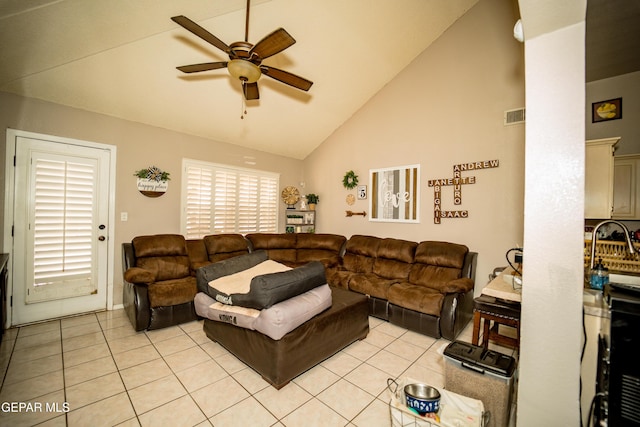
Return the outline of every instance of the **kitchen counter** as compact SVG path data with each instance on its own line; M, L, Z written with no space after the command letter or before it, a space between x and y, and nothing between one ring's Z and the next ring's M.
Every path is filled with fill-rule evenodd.
M482 290L482 294L490 296L512 302L522 302L522 292L521 289L522 287L514 283L514 271L511 267L507 267L495 278L488 283Z

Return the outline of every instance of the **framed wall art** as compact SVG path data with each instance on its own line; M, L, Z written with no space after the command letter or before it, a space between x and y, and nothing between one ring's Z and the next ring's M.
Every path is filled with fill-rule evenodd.
M621 119L622 117L622 97L614 99L592 103L592 123L594 123L612 120Z
M369 207L371 213L369 217L369 221L390 222L419 223L419 199L420 165L403 166L375 169L370 169L370 182Z

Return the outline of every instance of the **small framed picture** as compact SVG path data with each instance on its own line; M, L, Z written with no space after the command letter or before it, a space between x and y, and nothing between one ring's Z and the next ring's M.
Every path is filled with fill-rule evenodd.
M592 123L594 123L612 120L621 119L622 117L622 98L618 98L609 100L592 103Z
M358 185L357 188L357 198L362 200L367 198L367 186L365 185Z

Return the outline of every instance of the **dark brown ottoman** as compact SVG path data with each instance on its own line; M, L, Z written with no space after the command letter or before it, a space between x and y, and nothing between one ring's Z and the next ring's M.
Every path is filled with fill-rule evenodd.
M292 379L331 356L355 341L363 339L368 335L369 329L367 296L343 289L332 287L332 306L282 337L280 340L275 340L257 331L239 327L226 323L204 319L204 331L210 339L220 344L233 354L260 374L263 378L277 389L282 388Z

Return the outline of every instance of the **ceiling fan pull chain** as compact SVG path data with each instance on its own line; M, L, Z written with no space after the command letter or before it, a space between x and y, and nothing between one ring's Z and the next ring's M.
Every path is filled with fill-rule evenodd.
M247 113L245 101L244 96L242 96L241 99L241 119L244 119L244 115L248 114Z

